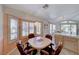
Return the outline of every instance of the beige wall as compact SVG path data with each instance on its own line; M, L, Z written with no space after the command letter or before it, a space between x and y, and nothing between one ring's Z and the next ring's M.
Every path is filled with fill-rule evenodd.
M25 18L25 20L32 21L38 21L42 22L42 34L46 34L50 33L49 30L50 30L49 27L49 22L48 21L41 18L35 17L31 15L28 13L27 13L17 10L10 8L4 7L4 13L10 14L15 16ZM44 25L48 25L46 29Z
M2 54L3 42L3 16L2 5L0 5L0 54Z
M44 23L43 21L43 35L50 34L50 30L49 26L50 28L50 23L45 21Z
M6 54L13 50L12 49L14 49L16 46L15 46L17 44L14 42L13 43L9 43L9 41L8 40L9 38L8 38L8 30L5 30L8 29L8 22L7 22L8 21L8 15L12 15L18 17L18 18L21 17L19 20L21 20L21 21L18 22L21 24L22 19L25 18L25 20L28 20L28 21L39 21L42 22L42 34L46 35L45 34L48 34L49 33L49 28L48 28L49 27L49 22L42 19L41 18L38 18L28 14L28 13L24 13L24 12L10 8L3 7L4 10L3 11L4 11L4 33L5 35L4 35L4 54ZM47 24L48 25L47 28L44 27L44 24ZM21 35L19 35L20 36L19 39L25 40L23 39L23 37L21 37ZM19 31L21 31L21 25L20 25L20 27L19 27ZM7 14L9 14L7 15Z

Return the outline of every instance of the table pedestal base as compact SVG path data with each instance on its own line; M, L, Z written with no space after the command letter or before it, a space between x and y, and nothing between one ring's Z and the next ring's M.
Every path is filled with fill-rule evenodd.
M40 55L40 51L42 50L38 49L37 50L37 55Z

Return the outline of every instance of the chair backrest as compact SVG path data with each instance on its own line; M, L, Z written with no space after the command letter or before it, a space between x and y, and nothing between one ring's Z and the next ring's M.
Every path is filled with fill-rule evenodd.
M32 33L31 32L28 36L29 39L34 38L36 36Z
M63 47L63 43L61 42L60 42L55 52L55 55L59 55Z
M26 45L27 47L24 49L28 49L32 48L30 44L27 42Z
M45 37L51 40L52 40L52 36L50 34L46 34Z
M23 49L23 45L18 43L16 45L21 55L25 55L25 53Z

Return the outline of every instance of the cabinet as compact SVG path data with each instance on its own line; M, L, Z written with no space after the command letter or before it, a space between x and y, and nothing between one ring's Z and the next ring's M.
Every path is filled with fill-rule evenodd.
M79 53L79 39L78 41L78 55Z
M77 53L78 49L78 43L77 39L65 36L64 37L64 48L65 48L74 52Z
M79 38L69 36L56 34L55 36L56 42L62 41L63 43L64 48L65 48L77 54L79 54Z
M63 40L64 42L63 37L64 36L59 35L55 35L55 39L57 43L59 42L63 42L64 44Z

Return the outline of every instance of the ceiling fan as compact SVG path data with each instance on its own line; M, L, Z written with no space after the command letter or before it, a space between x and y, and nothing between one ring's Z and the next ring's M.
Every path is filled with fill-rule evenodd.
M44 7L42 8L46 9L50 6L47 4L46 4L42 6Z

